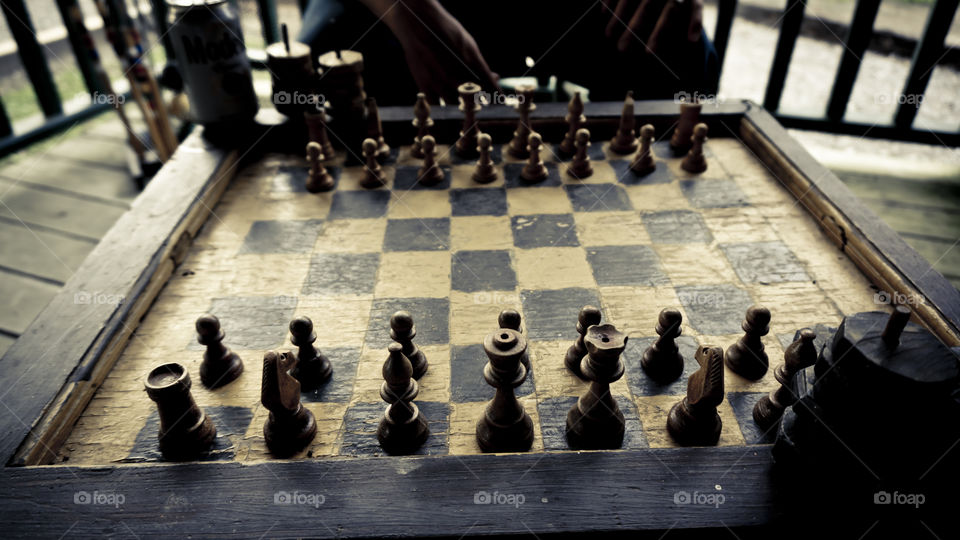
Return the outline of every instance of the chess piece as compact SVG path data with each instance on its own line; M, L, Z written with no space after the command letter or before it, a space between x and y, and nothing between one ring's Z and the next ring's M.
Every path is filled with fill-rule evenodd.
M456 154L463 158L477 158L477 137L480 132L476 118L476 113L482 108L478 97L481 88L477 83L468 82L458 86L459 99L460 103L459 108L464 114L463 128L455 146Z
M335 155L335 151L331 143L327 129L327 123L328 119L324 107L318 104L313 111L305 111L304 116L308 131L309 141L319 143L321 147L321 152L324 160L332 159Z
M478 146L479 158L471 179L480 184L485 184L493 182L497 179L497 171L491 156L492 146L491 137L485 133L481 133L478 137Z
M697 103L682 103L680 107L680 117L677 126L672 135L670 142L670 146L675 156L680 156L685 154L691 146L691 137L694 131L694 127L698 124L701 110L701 104Z
M763 377L768 368L769 361L761 338L769 332L769 324L771 317L770 311L762 306L751 306L747 311L742 326L745 333L739 340L727 349L725 359L727 366L735 373L749 380L757 380Z
M322 153L322 148L319 143L310 141L306 147L306 156L309 166L308 177L306 181L306 190L312 193L324 192L333 189L335 182L323 164L324 156Z
M686 396L672 407L668 413L667 430L673 439L682 446L710 446L718 444L723 423L716 409L724 399L724 389L723 350L718 347L700 346L694 356L701 367L689 377Z
M383 135L383 130L378 107L374 97L367 97L365 101L365 105L367 124L367 137L374 140L376 144L376 160L383 161L390 157L390 147L385 141Z
M529 183L538 183L547 179L549 175L548 170L540 157L540 152L542 145L542 140L540 135L534 132L529 135L527 148L528 150L528 159L526 164L520 174L521 178Z
M645 176L651 173L657 168L651 146L654 138L654 127L649 124L645 124L640 131L640 147L630 165L631 171L638 176Z
M200 369L201 382L208 388L217 388L225 385L237 379L243 371L243 364L239 356L222 343L225 334L221 327L219 320L214 315L206 314L198 318L195 325L198 336L197 342L206 347Z
M411 155L416 158L423 159L424 155L421 144L424 137L428 135L430 130L434 124L431 114L431 109L429 104L426 99L425 94L421 92L417 94L417 100L414 106L414 118L412 121L413 125L417 130L417 134L414 139L411 149Z
M532 132L530 125L530 113L537 108L533 100L535 87L528 85L523 85L516 88L520 98L516 106L516 109L519 115L519 120L513 137L507 148L508 152L514 157L520 159L526 159L529 155L529 151L528 147L529 137Z
M569 370L583 380L584 376L581 370L581 361L587 353L586 346L584 342L585 336L589 327L600 324L602 317L601 311L596 307L588 305L581 308L578 317L576 328L579 335L574 344L569 347L566 353L564 360L565 365Z
M426 355L412 342L417 333L415 324L410 313L403 311L397 311L391 316L390 323L391 330L390 337L402 346L402 353L408 358L412 365L413 373L413 378L419 380L426 372L428 368L428 363Z
M515 395L515 388L521 385L529 373L520 361L527 349L526 341L519 332L502 328L484 338L483 346L489 360L484 369L484 378L488 384L496 388L495 396L485 409L484 414L477 423L476 430L477 442L482 452L519 452L528 451L532 445L534 437L533 421Z
M577 150L576 142L578 132L586 121L586 117L583 115L584 107L580 92L576 91L568 104L568 113L565 118L568 125L568 130L558 148L560 154L568 156L574 154Z
M430 135L426 135L421 142L421 146L424 156L424 160L422 165L418 172L418 182L423 185L428 186L433 186L441 183L445 179L445 175L442 169L437 163L437 153L435 139Z
M628 336L619 331L611 324L589 326L583 339L587 349L587 357L581 361L581 368L584 378L591 381L590 389L579 398L576 404L568 411L566 422L566 431L568 443L572 449L613 449L622 447L625 430L625 419L610 391L610 384L623 376L625 369L621 357L628 341Z
M398 343L391 343L388 347L389 355L382 368L384 380L380 390L380 396L388 405L378 427L377 436L381 448L389 454L396 455L410 454L422 446L429 435L428 423L413 400L418 395L419 389L417 381L412 378L413 369L409 359L402 352L402 346Z
M264 355L261 395L261 402L270 413L263 430L267 447L276 457L288 457L305 448L313 439L316 433L317 427L313 414L307 409L303 407L300 398L300 382L289 373L296 365L296 355L269 351Z
M776 379L781 385L759 400L755 405L753 411L753 418L760 428L767 431L781 418L786 407L794 404L798 398L793 387L793 378L800 371L815 364L818 355L814 342L816 335L812 329L805 328L798 332L797 338L786 350L784 354L784 363L778 366L774 373Z
M363 188L370 189L374 189L382 187L386 184L386 179L385 174L377 158L377 144L375 140L368 138L363 141L362 148L362 152L365 159L365 165L364 176L360 183Z
M312 320L304 315L292 320L289 325L291 336L291 343L298 348L297 355L297 362L292 374L299 382L303 391L311 391L317 388L330 379L332 372L332 366L330 362L313 344L317 338Z
M577 131L575 144L576 148L576 152L568 169L568 174L574 178L581 179L587 178L593 174L593 168L588 154L588 150L590 145L590 133L586 128L582 128Z
M641 367L650 378L661 385L669 383L677 379L682 373L684 366L684 361L675 341L682 333L682 316L680 312L674 309L666 308L660 312L657 325L655 329L659 337L655 342L644 351L641 362Z
M695 126L692 138L692 145L687 155L681 163L681 168L686 171L691 173L698 174L707 170L707 163L703 151L703 145L707 139L708 129L707 124L701 123Z
M522 334L521 329L521 325L522 321L520 313L513 309L503 309L498 316L498 324L500 328L510 329ZM524 355L521 358L521 362L528 371L531 369L529 357L529 351L525 351Z
M216 437L216 429L211 420L197 405L190 392L191 380L185 367L176 363L168 363L156 367L148 374L145 384L146 393L157 405L160 422L158 437L160 451L166 459L176 461L195 459L210 448Z
M623 155L630 154L636 151L638 145L635 133L635 114L634 107L635 103L632 91L628 91L624 103L618 130L610 145L611 151Z

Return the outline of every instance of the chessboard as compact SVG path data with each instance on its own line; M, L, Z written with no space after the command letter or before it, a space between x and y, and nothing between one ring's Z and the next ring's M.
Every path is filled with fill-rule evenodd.
M759 429L751 415L756 401L778 387L773 368L754 382L725 368L721 435L716 447L680 448L667 431L667 413L685 396L697 346L731 347L743 334L744 313L755 304L771 311L770 332L762 339L772 367L778 365L799 328L815 328L821 345L846 314L888 309L889 294L925 293L916 316L943 339L952 340L951 302L909 268L914 260L901 240L884 252L885 228L874 218L865 227L861 208L762 111L745 102L702 111L711 135L703 147L708 169L696 174L685 171L667 144L677 108L659 103L638 105L637 122L656 126L656 171L641 178L631 172L629 157L609 149L620 104L587 104L594 139L589 151L594 174L577 180L555 147L562 136L562 115L556 106L538 109L548 178L531 186L519 177L524 164L505 149L513 119L508 109L480 117L482 129L493 134L497 180L482 185L473 181L474 162L451 151L457 111L437 110L438 160L444 179L432 187L416 182L421 161L410 156L409 110L382 110L390 152L383 164L386 186L367 190L359 150L347 149L326 162L336 188L319 194L306 191L308 165L301 148L264 130L265 140L247 149L221 150L193 135L132 210L143 221L120 224L113 237L132 240L104 248L69 294L92 293L88 315L110 311L86 344L76 332L63 337L78 356L58 359L73 366L29 431L10 451L22 471L54 471L77 489L126 492L148 508L164 508L189 520L192 510L169 502L211 496L210 506L238 496L242 508L301 519L289 506L268 504L267 498L293 492L325 495L313 516L329 525L308 534L359 536L388 533L386 526L359 518L363 510L388 502L409 509L433 505L438 529L392 517L412 533L445 534L523 532L757 525L771 521L777 510L770 476L770 448L776 429ZM564 354L577 338L577 314L586 304L599 307L604 321L630 336L622 357L626 373L610 387L627 423L620 449L585 452L571 450L564 432L567 412L589 385L564 367ZM262 429L269 413L261 403L261 370L266 350L291 351L289 321L305 316L313 320L317 346L334 367L329 382L300 396L318 423L314 441L293 457L278 459L267 450ZM534 445L528 453L482 454L475 426L495 391L484 379L484 337L498 329L498 314L508 308L520 313L531 369L516 394L534 423ZM430 425L430 438L413 456L386 456L375 436L386 405L379 395L393 312L410 312L417 327L415 342L430 362L415 401ZM193 381L192 396L218 429L214 446L193 464L166 461L157 446L158 413L143 387L149 370L171 361L184 365ZM197 342L195 320L207 312L219 318L228 346L243 359L245 370L234 382L212 390L199 383L204 346ZM679 310L684 320L677 344L685 362L682 376L669 384L656 384L641 368L642 353L656 340L658 314L666 308ZM150 262L114 289L97 289L96 271L126 270L124 249L143 234ZM593 489L610 491L609 509L588 515L573 511ZM524 496L525 506L485 505L485 495ZM683 492L736 503L706 508L683 500ZM265 532L273 518L244 522L240 530ZM132 496L136 482L156 483L157 494ZM500 520L517 511L527 513L524 526ZM43 358L58 351L59 342L43 344ZM302 530L294 523L273 530L282 535ZM112 293L124 301L103 307ZM473 523L482 510L492 522Z

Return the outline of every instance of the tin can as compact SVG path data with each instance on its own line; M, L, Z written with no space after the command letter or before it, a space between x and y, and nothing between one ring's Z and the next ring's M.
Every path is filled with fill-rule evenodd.
M235 5L227 0L166 0L169 9L168 16L169 32L174 52L191 106L191 115L196 122L205 125L223 125L251 121L258 109L258 102L253 85L251 68L246 52L238 13Z

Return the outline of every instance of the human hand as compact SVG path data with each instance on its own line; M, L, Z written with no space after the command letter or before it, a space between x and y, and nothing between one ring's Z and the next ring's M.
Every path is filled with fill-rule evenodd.
M619 50L625 52L637 46L643 47L645 52L655 55L671 51L699 41L701 37L703 0L602 0L604 10L611 14L605 33L607 37L616 41Z

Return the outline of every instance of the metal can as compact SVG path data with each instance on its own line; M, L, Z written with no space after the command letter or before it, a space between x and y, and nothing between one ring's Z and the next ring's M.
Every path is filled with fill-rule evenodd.
M166 0L169 7L168 18L169 32L175 56L191 106L191 115L196 122L205 125L220 125L248 121L256 114L259 104L254 90L250 63L246 53L239 16L235 5L227 0Z

